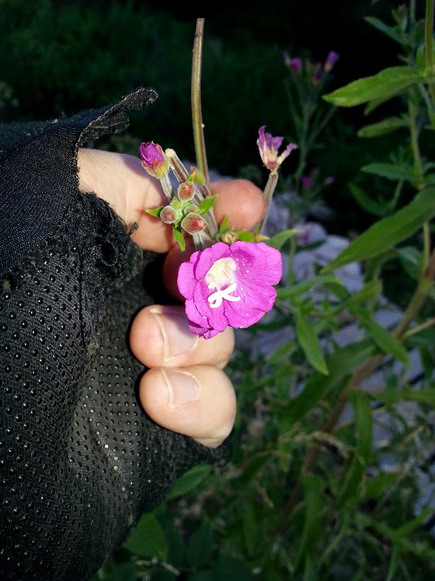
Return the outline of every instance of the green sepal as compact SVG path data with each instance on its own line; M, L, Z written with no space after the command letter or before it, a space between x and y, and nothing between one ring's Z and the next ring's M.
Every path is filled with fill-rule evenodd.
M186 247L185 242L185 240L183 234L177 228L173 227L173 235L176 240L178 243L182 252L184 252Z
M243 230L239 231L237 231L237 235L239 240L247 242L255 242L255 235L254 233Z
M163 207L164 206L160 206L160 207L153 209L146 209L146 212L150 214L155 217L159 217L161 211Z
M215 196L212 196L208 197L201 201L198 207L199 209L199 213L202 215L211 210L212 209L217 198L216 194Z

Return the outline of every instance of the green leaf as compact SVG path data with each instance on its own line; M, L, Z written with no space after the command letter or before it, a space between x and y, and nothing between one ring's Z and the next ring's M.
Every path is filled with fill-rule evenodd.
M299 231L298 229L290 229L283 231L276 234L271 238L265 241L268 245L278 250L280 250L287 240L295 236Z
M201 201L199 205L199 213L202 215L211 210L213 207L217 198L216 194L215 196L210 196Z
M413 181L414 176L410 168L391 163L371 163L361 167L361 171L372 174L378 175L394 181Z
M104 581L136 581L136 567L134 563L116 563L113 569L108 576L104 576ZM95 578L92 578L92 581L98 581L99 577L95 575Z
M314 474L306 475L301 478L305 495L305 515L304 524L297 557L295 569L297 570L305 556L313 553L316 540L325 533L321 524L320 516L322 509L322 493L325 483L324 479L319 476Z
M144 557L152 557L156 556L161 559L165 559L167 552L167 546L163 530L160 524L153 513L145 513L140 519L136 527L123 544L123 547L135 554Z
M326 273L338 267L349 263L368 259L383 253L414 234L421 226L435 215L435 188L428 188L417 195L412 202L394 214L375 223L357 238L346 248L328 265L322 269L321 273Z
M336 90L329 94L322 97L327 101L337 106L350 107L362 104L372 100L390 98L402 92L414 84L425 81L424 77L417 71L410 67L402 66L385 69L373 76L356 80L345 86Z
M203 567L210 561L213 548L213 536L211 527L208 523L204 523L194 531L189 542L187 555L189 564L193 567Z
M373 124L369 124L359 129L357 136L361 138L370 138L382 136L389 134L401 128L408 127L408 120L403 118L392 117Z
M343 281L335 275L331 274L326 275L321 275L312 277L289 287L281 288L277 288L277 299L284 300L301 295L304 293L312 291L315 287L327 284L335 284L344 287Z
M186 247L185 240L183 234L177 228L173 227L173 235L176 240L178 243L182 252L184 252Z
M435 405L435 386L428 388L416 389L414 390L410 388L405 388L403 391L403 396L405 400L409 401L413 401L421 403L426 403L431 405Z
M321 400L325 398L331 390L343 384L355 369L363 363L373 352L373 347L368 340L354 343L342 347L334 353L326 358L326 362L327 368L334 371L325 378L325 374L317 373L306 382L303 391L291 402L288 413L289 422L294 422L300 419Z
M417 280L420 276L422 271L423 265L423 257L421 252L416 248L412 246L408 246L406 247L398 248L397 253L400 261L403 267L406 272L412 279Z
M296 317L296 323L295 327L297 338L308 360L312 366L320 372L326 375L329 373L326 364L321 346L312 324L308 320L304 314L300 312L297 312Z
M167 496L168 499L180 496L192 491L204 480L209 476L212 468L209 464L199 464L188 471L176 480L171 490Z
M387 25L382 21L374 17L365 17L365 20L380 31L382 32L393 40L402 45L402 37L397 29Z
M151 215L155 217L159 217L161 211L163 207L164 206L160 206L160 207L153 209L146 209L146 212Z
M381 498L390 487L399 479L399 475L393 472L394 473L385 473L368 480L365 483L363 492L362 499L366 500L373 499L377 499Z
M372 436L373 420L369 397L366 393L358 390L349 391L349 399L352 405L354 415L355 427L357 436L358 437L353 460L346 476L338 502L342 505L351 499L359 496L359 490L358 486L365 472L366 467L370 459L372 446Z
M370 197L360 188L354 184L349 183L349 188L353 197L360 205L363 209L373 214L378 217L384 217L388 208L385 207L385 203L379 203L374 200Z
M410 366L410 362L408 353L402 343L383 327L374 321L368 319L366 320L362 320L361 323L380 350L391 355L408 367Z

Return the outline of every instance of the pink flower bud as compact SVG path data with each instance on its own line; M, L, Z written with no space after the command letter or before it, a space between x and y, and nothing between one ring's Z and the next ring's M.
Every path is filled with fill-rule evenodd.
M194 185L190 182L187 181L180 184L177 191L177 195L180 200L180 201L185 202L192 200L195 194L195 189Z
M181 227L187 232L192 235L199 232L203 231L207 227L207 223L201 215L196 213L191 212L184 217L181 223Z
M154 177L161 178L165 177L169 171L169 161L166 155L163 151L160 145L156 144L153 142L145 142L140 145L139 151L142 161L142 165L147 172Z

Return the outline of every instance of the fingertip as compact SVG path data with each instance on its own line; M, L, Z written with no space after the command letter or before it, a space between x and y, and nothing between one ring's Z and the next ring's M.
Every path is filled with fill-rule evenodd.
M140 385L139 398L144 410L156 423L172 431L180 433L193 438L198 442L209 447L215 447L221 444L228 436L233 428L236 410L236 400L233 387L225 373L213 366L200 365L179 369L171 369L153 368L143 375Z
M249 230L254 227L257 222L259 222L265 211L265 202L263 193L257 186L250 181L245 179L233 179L214 182L211 187L213 192L218 195L215 206L215 212L218 222L221 222L226 216L230 216L230 225L237 229L244 229Z

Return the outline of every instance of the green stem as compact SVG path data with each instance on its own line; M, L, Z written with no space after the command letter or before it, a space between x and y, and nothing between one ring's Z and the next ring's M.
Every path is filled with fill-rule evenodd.
M425 26L425 48L426 66L429 70L431 75L434 74L433 45L433 35L432 31L433 27L434 11L434 0L427 0L426 3Z
M257 227L257 233L261 234L262 231L270 210L270 207L273 196L278 180L278 173L275 171L269 173L269 177L264 190L265 203L266 207L265 212L262 219Z
M417 114L414 102L414 96L411 90L408 102L409 120L409 128L411 141L411 145L414 161L414 169L416 176L416 188L421 190L424 185L423 178L423 170L420 149L418 140L417 119Z
M201 100L201 81L202 51L204 22L204 18L198 18L196 24L195 38L194 42L192 66L191 87L191 97L192 119L194 142L197 165L204 178L205 182L209 183L209 176L204 135L203 129L204 127L202 119Z

